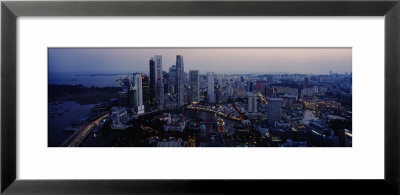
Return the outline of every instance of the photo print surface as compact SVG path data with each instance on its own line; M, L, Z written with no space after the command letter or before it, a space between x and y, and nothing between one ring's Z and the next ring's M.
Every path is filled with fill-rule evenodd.
M48 147L55 147L352 147L352 48L347 48L48 48Z

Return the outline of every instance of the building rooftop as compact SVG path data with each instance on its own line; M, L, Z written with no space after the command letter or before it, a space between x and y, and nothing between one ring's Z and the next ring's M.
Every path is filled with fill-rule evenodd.
M157 147L185 147L185 142L179 141L162 141L157 143Z
M115 113L123 111L125 111L125 108L117 106L116 107L112 107L111 110L111 112Z
M282 101L282 98L271 97L267 97L267 100L274 101Z

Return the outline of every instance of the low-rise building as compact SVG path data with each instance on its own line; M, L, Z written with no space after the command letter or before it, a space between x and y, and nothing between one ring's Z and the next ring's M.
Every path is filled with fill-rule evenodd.
M157 147L186 147L187 144L186 141L161 141L157 143Z
M117 106L118 107L112 107L111 109L111 113L109 117L109 118L111 122L111 128L114 129L125 129L126 127L125 123L126 123L128 118L128 114L125 108Z
M164 114L160 116L160 120L165 120L165 115L166 117L166 121L167 123L163 126L165 131L178 131L183 132L186 126L185 118L182 114L178 115L172 115L169 113L164 113Z

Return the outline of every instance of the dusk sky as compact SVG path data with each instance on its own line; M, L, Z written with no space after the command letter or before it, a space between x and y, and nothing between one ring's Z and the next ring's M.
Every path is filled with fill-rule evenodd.
M49 48L49 72L138 72L149 73L149 59L155 55L162 55L163 61L163 70L168 71L169 67L175 63L176 59L176 55L183 55L185 72L192 70L200 70L201 73L209 72L224 73L285 73L328 74L330 70L339 73L352 73L352 48Z

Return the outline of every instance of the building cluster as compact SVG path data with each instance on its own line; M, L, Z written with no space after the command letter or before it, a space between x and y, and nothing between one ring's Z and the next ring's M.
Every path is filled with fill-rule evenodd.
M289 74L217 74L213 72L208 72L201 74L199 70L189 70L185 72L183 55L176 55L176 62L168 68L168 72L163 70L163 61L161 55L156 55L149 60L149 75L141 73L134 73L131 78L125 77L121 78L122 89L118 94L118 106L113 107L110 117L114 128L123 128L126 121L146 113L161 111L162 114L157 116L159 120L164 121L163 132L179 132L183 133L188 129L198 131L197 136L178 143L176 140L160 141L159 146L220 146L228 142L232 146L243 146L244 142L249 146L351 146L352 128L352 74L346 74L331 73L324 75ZM193 121L181 114L174 114L174 110L192 110L215 113L216 116L223 117L213 120ZM232 125L225 125L225 120L240 121L241 127ZM241 131L250 132L256 131L259 136L253 134L246 138Z
M274 75L273 82L269 83L265 80L257 80L255 85L249 81L246 89L249 93L247 102L248 106L248 110L246 114L257 130L268 138L270 146L351 146L352 132L352 112L351 99L352 95L351 82L351 75L331 73L327 75ZM254 92L261 103L258 107L258 117L254 115ZM268 121L264 124L262 121Z
M163 124L164 131L168 132L169 131L176 131L183 132L183 129L184 131L186 125L185 118L182 114L176 115L177 114L165 113L156 117L158 118L158 119L165 122L164 126Z

